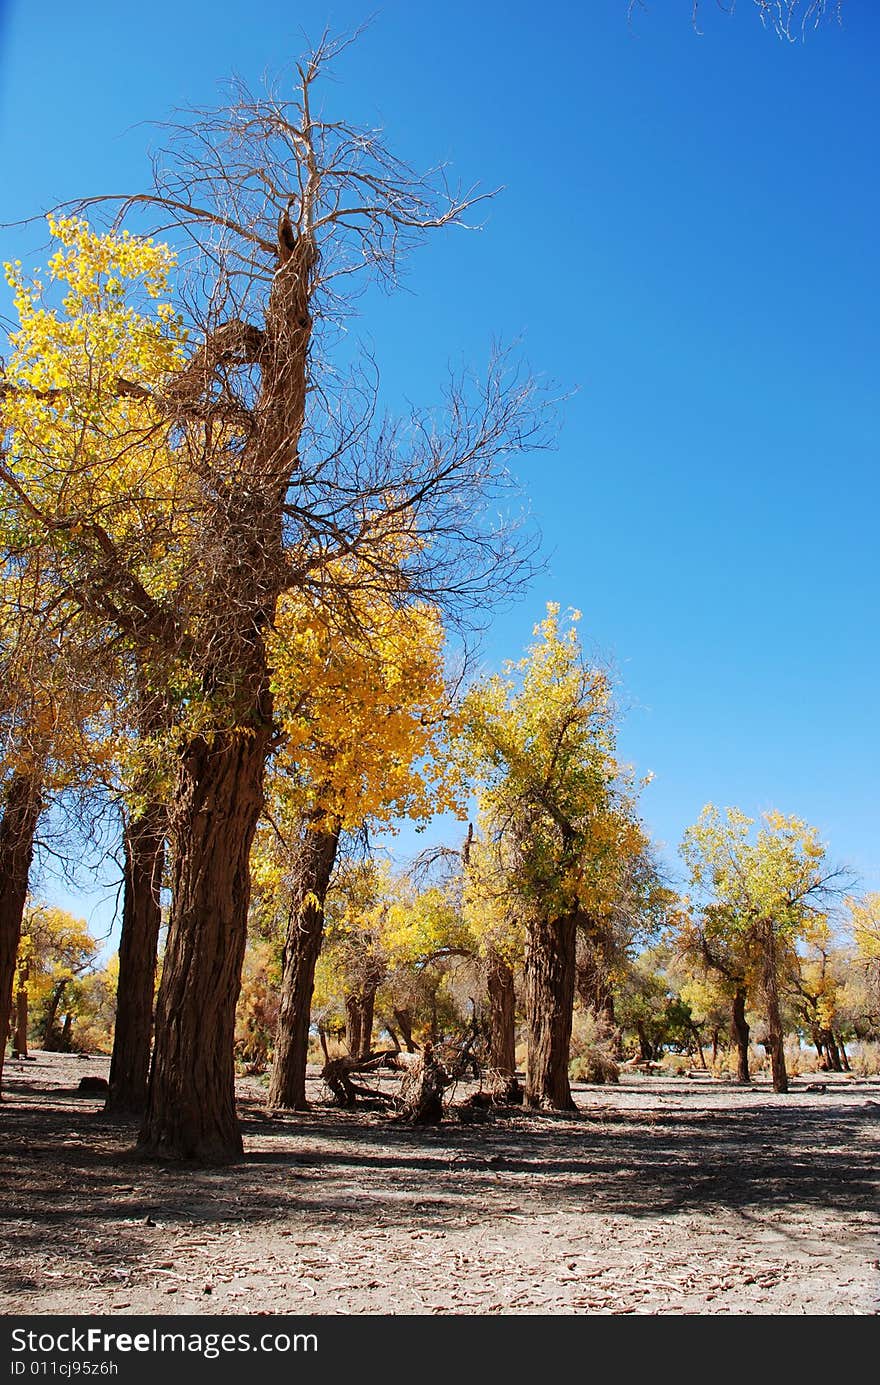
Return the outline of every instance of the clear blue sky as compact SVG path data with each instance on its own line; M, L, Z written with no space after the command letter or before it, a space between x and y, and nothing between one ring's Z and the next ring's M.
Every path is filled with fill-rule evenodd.
M844 0L844 19L789 45L763 29L749 0L730 19L704 0L701 37L690 26L690 0L649 0L628 26L625 0L417 4L388 0L327 91L328 108L385 127L390 145L417 165L448 158L464 180L506 185L480 233L450 232L411 260L406 294L369 300L369 330L390 396L433 401L449 360L484 361L491 336L520 337L532 366L576 394L565 404L559 448L519 467L550 561L525 601L497 619L484 647L488 667L520 652L549 598L582 609L584 634L619 667L627 707L622 748L639 770L656 773L643 801L647 821L669 856L705 801L796 813L818 824L835 857L880 889L878 573L878 136L880 9L873 0ZM348 29L369 14L368 3L153 1L148 7L7 0L0 25L2 220L11 220L80 193L135 189L145 181L146 122L185 102L213 103L218 80L235 71L253 82L281 67L328 23ZM21 254L19 235L5 235L6 254Z

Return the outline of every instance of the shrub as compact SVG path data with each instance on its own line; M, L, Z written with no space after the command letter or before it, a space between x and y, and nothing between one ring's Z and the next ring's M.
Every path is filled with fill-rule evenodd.
M572 1080L599 1085L618 1084L620 1069L616 1057L620 1035L618 1030L610 1024L605 1016L590 1010L576 1010L573 1022L569 1069L569 1075Z

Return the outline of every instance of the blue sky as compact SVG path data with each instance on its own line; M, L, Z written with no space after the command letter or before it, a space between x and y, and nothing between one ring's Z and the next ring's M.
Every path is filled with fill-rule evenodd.
M487 668L520 652L549 599L582 609L584 636L618 666L626 712L621 746L639 771L654 771L643 812L668 858L705 801L796 813L819 825L834 859L847 862L869 888L880 889L880 758L874 711L880 668L877 637L878 99L879 8L870 0L845 0L844 19L789 45L763 29L750 0L741 0L732 19L704 0L701 36L690 25L691 0L649 0L628 25L625 1L421 5L390 0L326 88L327 109L385 127L389 144L416 165L448 159L464 181L504 186L479 231L445 233L411 260L404 294L366 299L362 327L375 345L389 399L435 400L449 361L485 361L491 338L519 339L532 367L572 394L564 406L558 448L518 466L549 560L524 601L497 617L483 647ZM347 30L369 14L366 4L153 2L148 8L7 0L0 8L0 165L4 169L2 220L13 220L80 193L134 189L146 181L147 122L184 103L214 103L223 76L275 73L327 24ZM26 236L5 232L3 257L22 253Z

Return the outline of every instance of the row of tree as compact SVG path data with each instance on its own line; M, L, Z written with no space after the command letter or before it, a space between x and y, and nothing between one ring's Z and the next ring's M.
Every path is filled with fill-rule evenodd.
M285 921L271 1099L279 1107L302 1101L302 1059L328 887L342 840L406 813L419 819L479 791L480 816L461 879L462 909L487 921L489 994L500 1016L511 1009L511 951L522 942L529 1041L527 1101L567 1105L567 1066L579 936L586 939L598 978L616 913L651 916L664 900L637 811L638 785L617 757L610 679L582 657L574 628L561 630L553 610L526 662L456 698L444 645L529 577L535 541L511 510L511 459L545 442L547 410L534 381L498 352L484 375L450 379L439 407L392 418L379 408L377 365L349 328L359 294L394 285L404 255L434 230L461 223L481 194L451 187L442 168L419 174L393 155L376 132L328 117L316 105L316 83L345 45L327 37L299 66L295 94L237 92L228 107L190 114L155 157L153 185L129 198L85 200L49 218L54 248L42 273L7 265L16 318L0 376L0 792L0 1034L9 1028L17 957L38 823L75 805L111 801L121 823L124 886L110 1107L144 1113L139 1143L147 1153L221 1160L242 1148L234 1104L235 1015L253 901ZM769 925L767 899L743 911L772 954L763 989L822 887L815 881ZM170 900L159 992L153 1000L164 883Z
M450 698L439 675L440 631L433 625L378 645L368 666L304 621L285 632L285 656L299 662L305 648L314 700L269 767L266 802L251 855L250 943L234 1047L239 1058L263 1066L271 1055L270 1107L303 1109L310 1034L318 1031L328 1060L327 1036L344 1035L353 1065L372 1064L374 1033L384 1030L396 1050L474 1038L496 1102L523 1099L516 1077L518 1033L525 1032L527 1104L571 1109L572 1025L576 1001L591 1025L593 1060L584 1070L601 1078L614 1073L625 1035L637 1042L637 1058L652 1059L668 1044L702 1054L705 1041L716 1052L732 1034L738 1080L749 1082L749 1018L760 1026L777 1092L788 1088L783 1035L794 1028L811 1039L822 1062L838 1070L846 1061L845 1039L880 1035L880 953L877 900L850 901L853 947L837 945L829 912L842 888L814 828L771 812L758 825L737 810L706 808L681 845L691 893L680 897L663 882L637 811L638 787L615 755L615 720L608 673L585 659L575 614L565 627L552 606L524 657L497 676L476 680L462 697ZM479 812L461 850L437 851L419 866L435 880L400 875L362 848L362 828L407 809L419 819L476 795ZM26 994L35 922L53 920L52 911L31 910L19 955L18 997ZM63 1045L66 1034L52 1030L59 998L74 975L69 965L55 968L58 984L41 1023L45 1041ZM105 984L79 1004L85 1014L107 993ZM353 704L369 700L370 715L362 720ZM83 946L74 928L66 952ZM337 782L326 766L346 766ZM109 1104L120 1105L117 1077ZM17 1046L23 1047L19 1000Z

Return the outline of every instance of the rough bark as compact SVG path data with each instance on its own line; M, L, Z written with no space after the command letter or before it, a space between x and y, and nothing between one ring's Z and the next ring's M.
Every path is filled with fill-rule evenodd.
M575 983L576 939L576 916L572 914L559 919L538 921L529 928L526 953L526 1009L528 1041L525 1100L529 1107L562 1110L575 1110L568 1077Z
M393 1015L401 1034L406 1053L412 1054L419 1051L418 1046L414 1040L412 1030L412 1017L409 1011L394 1009Z
M353 1081L353 1074L371 1073L382 1067L396 1067L396 1051L388 1052L368 1053L359 1058L349 1056L326 1060L321 1077L331 1092L335 1104L345 1107L355 1107L358 1095L375 1102L390 1103L394 1099L377 1088L369 1088Z
M106 1110L118 1113L142 1114L146 1107L158 940L161 921L160 895L164 868L167 813L164 805L153 804L126 826L124 833L124 860L125 870L122 927L120 935L116 1017Z
M234 1104L234 1022L246 937L250 889L249 854L263 799L263 781L269 734L269 717L249 732L225 732L192 740L183 754L170 819L170 839L173 857L173 902L156 1015L156 1041L149 1082L147 1112L138 1142L147 1155L221 1162L239 1156L243 1146Z
M749 1065L749 1044L750 1030L746 1018L746 1009L747 993L745 987L740 986L735 990L732 1005L731 1027L737 1054L737 1065L736 1080L738 1084L749 1085L751 1081Z
M346 1035L350 1056L356 1059L363 1059L370 1055L376 992L376 987L366 986L347 996L345 1001L347 1022Z
M426 1043L420 1057L411 1068L406 1071L400 1087L400 1108L402 1118L415 1124L436 1124L442 1122L443 1108L443 1094L451 1079L443 1064L436 1058L432 1043Z
M15 773L9 782L0 827L0 1080L2 1071L10 1022L16 962L33 852L34 837L41 806L39 775L32 773Z
M350 1057L356 1059L360 1057L362 1050L362 1030L360 1001L359 996L352 994L345 997L346 1023L346 1041Z
M492 1089L495 1100L518 1102L522 1100L522 1092L516 1079L516 1038L515 1009L516 1003L513 971L505 959L493 948L487 954L486 981L488 994L489 1060L492 1076Z
M279 1013L276 1031L273 1064L267 1100L269 1108L305 1110L307 1106L305 1087L310 1016L315 970L323 938L324 903L338 848L339 831L311 830L305 833L297 866L297 887L289 912L283 955Z
M843 1037L839 1034L836 1036L839 1049L842 1070L846 1072L852 1071L851 1069Z

